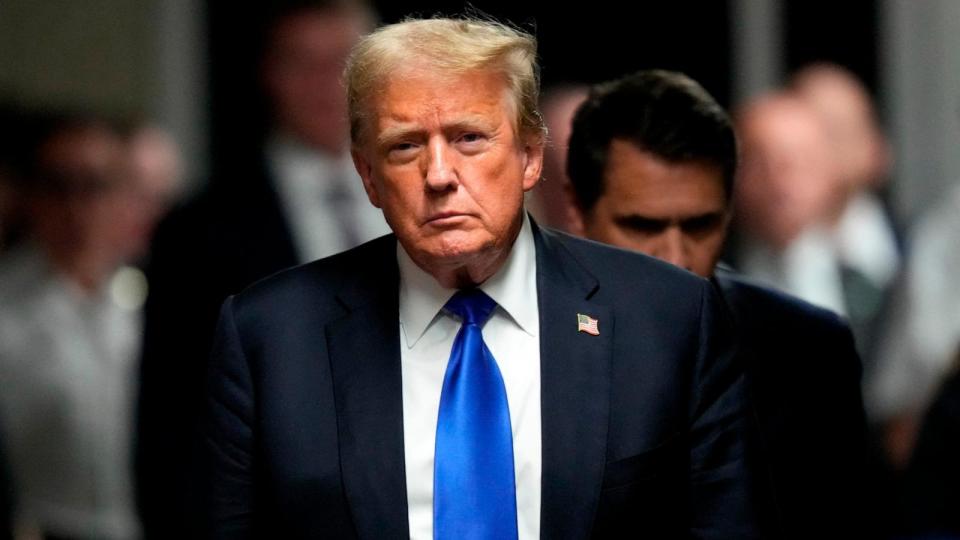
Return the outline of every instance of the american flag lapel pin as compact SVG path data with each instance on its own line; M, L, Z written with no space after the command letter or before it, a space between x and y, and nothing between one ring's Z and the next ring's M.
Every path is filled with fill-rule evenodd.
M594 336L599 336L598 320L586 315L577 313L578 332L584 332Z

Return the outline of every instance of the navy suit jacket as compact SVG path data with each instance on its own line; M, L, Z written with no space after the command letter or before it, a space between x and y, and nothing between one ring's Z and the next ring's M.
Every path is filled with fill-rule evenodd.
M135 467L138 505L146 539L184 538L193 527L190 465L197 421L204 409L204 383L218 312L224 300L258 280L298 263L291 234L264 162L241 161L203 194L173 212L157 229L147 270L150 293L147 299L136 428Z
M764 474L757 477L762 501L766 506L762 514L776 520L767 524L766 532L771 536L786 538L864 537L867 520L863 514L866 497L866 424L860 385L861 366L849 326L834 313L777 291L754 284L733 274L721 271L715 277L732 315L738 335L738 355L744 362L748 392L757 426Z
M743 376L735 360L723 310L710 282L648 257L534 228L541 335L542 462L541 537L551 539L622 536L645 537L752 538L755 520L745 459ZM211 364L205 462L202 471L213 538L409 538L404 463L396 241L391 234L345 253L274 275L224 302ZM599 337L577 331L578 312L599 320Z

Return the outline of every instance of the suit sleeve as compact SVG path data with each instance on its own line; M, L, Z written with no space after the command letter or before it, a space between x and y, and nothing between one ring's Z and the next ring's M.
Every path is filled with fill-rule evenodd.
M690 408L690 455L691 473L690 505L692 514L690 535L695 538L755 538L759 535L748 459L753 453L747 451L748 433L745 380L741 363L735 352L735 342L730 319L710 283L704 282L701 307L699 337L700 344L694 372Z
M216 333L207 384L206 415L202 430L200 477L205 501L203 509L208 538L231 539L249 538L253 536L253 510L254 488L253 482L254 410L253 386L250 371L234 319L232 296L223 305Z

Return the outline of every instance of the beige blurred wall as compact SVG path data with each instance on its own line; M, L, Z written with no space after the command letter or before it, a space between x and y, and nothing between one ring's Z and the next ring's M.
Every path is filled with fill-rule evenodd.
M201 0L0 0L0 100L13 100L26 106L49 106L88 109L109 114L146 116L172 132L184 152L188 179L202 178L206 168L207 134L204 14Z
M3 0L0 4L0 95L11 97L30 105L50 105L93 108L97 110L119 113L148 111L156 98L156 42L152 34L151 24L154 2L123 0Z

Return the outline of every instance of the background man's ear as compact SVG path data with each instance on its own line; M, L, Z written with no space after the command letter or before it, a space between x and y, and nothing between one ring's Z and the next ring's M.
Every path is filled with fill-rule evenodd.
M569 225L569 229L570 233L581 237L585 237L586 221L586 217L578 202L572 185L568 183L564 185L564 192L565 196L567 221Z

